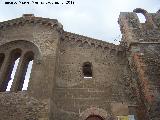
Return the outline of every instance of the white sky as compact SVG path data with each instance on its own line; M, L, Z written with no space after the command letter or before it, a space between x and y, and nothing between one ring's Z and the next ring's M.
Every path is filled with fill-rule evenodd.
M159 8L160 10L160 0L73 0L75 4L69 5L64 4L58 5L55 4L51 5L36 5L32 4L28 5L6 5L5 6L4 1L20 1L18 0L0 0L0 21L2 21L12 19L17 17L21 17L23 13L32 13L36 16L54 19L58 19L62 24L64 28L64 30L95 38L103 40L110 42L115 43L114 39L120 39L119 37L120 33L119 26L117 22L120 12L130 12L134 9L139 7L145 9L149 12L154 12L158 11ZM38 1L48 2L51 1L55 2L57 1L66 3L65 2L68 0L35 0ZM23 1L35 1L33 0L20 0Z
M0 0L0 21L4 21L22 16L22 14L31 13L35 15L35 16L54 19L58 19L59 22L63 25L64 29L64 30L75 33L102 40L117 44L120 39L121 34L120 32L118 23L117 23L120 12L129 12L133 11L133 9L137 8L141 8L145 9L149 12L153 12L154 13L160 9L160 0L72 0L76 4L65 5L67 4L55 5L57 4L49 5L19 5L21 4L15 5L5 5L4 2L9 1L21 1L19 0ZM64 3L68 0L35 0L41 2L57 2ZM32 1L30 0L20 0L23 1ZM118 39L118 42L113 40Z

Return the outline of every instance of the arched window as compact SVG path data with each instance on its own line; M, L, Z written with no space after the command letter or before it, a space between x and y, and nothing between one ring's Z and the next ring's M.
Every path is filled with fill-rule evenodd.
M29 81L32 68L34 57L34 53L32 52L27 52L25 56L26 64L25 68L23 69L25 69L24 74L23 81L22 79L22 84L20 85L20 89L18 90L27 90Z
M84 78L92 78L92 64L89 62L85 62L83 65L83 72Z
M18 91L27 90L31 72L32 66L32 65L34 62L34 57L40 57L39 51L37 47L33 43L26 41L21 40L17 40L17 41L10 42L5 44L0 47L0 92L9 91L17 92ZM22 45L23 43L23 47Z
M137 15L139 19L140 23L145 23L147 18L148 18L147 13L147 11L143 9L139 8L137 8L132 11L135 12Z
M14 62L14 66L11 74L11 78L8 83L6 91L10 91L11 89L11 85L12 87L13 80L15 76L15 75L18 65L20 58L19 58Z
M25 56L22 56L21 60L22 58L22 60L17 74L17 78L14 80L17 81L18 84L14 85L17 87L15 87L15 91L27 90L29 80L30 76L30 73L28 72L31 72L33 60L34 58L34 53L31 51L28 52L23 55Z

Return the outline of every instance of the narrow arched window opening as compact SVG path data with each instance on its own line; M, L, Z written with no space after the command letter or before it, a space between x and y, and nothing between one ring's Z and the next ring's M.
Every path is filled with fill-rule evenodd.
M136 13L139 19L140 23L145 23L146 21L146 20L145 16L141 13Z
M23 59L21 66L21 71L19 79L18 89L16 90L20 91L23 90L27 90L30 77L30 75L31 71L34 58L34 53L32 52L27 52L22 59Z
M6 91L10 91L11 89L11 88L14 78L18 65L20 58L19 58L15 61L11 75L11 77L8 83Z
M29 62L26 73L24 83L22 89L23 90L27 90L29 81L32 68L33 62L33 60Z
M0 70L3 63L5 56L5 54L4 53L0 53Z
M83 65L83 72L84 78L92 78L92 64L89 62L85 62Z

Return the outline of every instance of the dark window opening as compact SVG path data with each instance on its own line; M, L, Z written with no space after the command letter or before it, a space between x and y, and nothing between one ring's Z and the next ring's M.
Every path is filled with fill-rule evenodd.
M92 64L89 62L85 62L83 65L83 72L84 78L92 78Z
M10 76L11 76L7 86L6 91L10 91L11 89L11 88L14 78L18 65L20 58L16 59L18 60L15 60L12 72Z

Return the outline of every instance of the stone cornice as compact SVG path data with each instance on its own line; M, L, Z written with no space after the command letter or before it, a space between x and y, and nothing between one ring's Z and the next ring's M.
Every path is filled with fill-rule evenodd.
M54 19L44 18L38 17L34 17L34 15L32 14L24 14L22 17L6 21L0 22L0 30L6 29L10 27L21 26L25 25L26 24L39 24L47 26L51 28L60 28L61 30L62 26L58 21L59 20Z
M70 39L74 39L75 41L75 42L79 40L81 40L83 44L84 43L86 42L90 45L94 44L95 47L99 47L103 49L114 49L118 51L123 51L124 49L124 47L120 45L115 45L115 44L100 40L96 39L81 35L65 31L64 34L65 39L67 37Z

